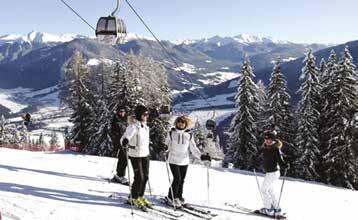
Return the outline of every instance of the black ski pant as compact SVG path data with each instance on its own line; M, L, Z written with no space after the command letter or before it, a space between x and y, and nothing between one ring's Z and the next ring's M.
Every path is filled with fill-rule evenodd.
M173 177L172 187L174 198L183 198L183 188L186 175L188 167L188 165L180 166L181 165L170 164L170 167ZM173 199L172 196L171 189L169 189L168 196L169 198Z
M134 181L132 185L131 194L132 198L135 199L139 197L143 197L148 179L149 173L149 157L130 157L131 162L134 172Z
M118 153L118 157L117 168L117 176L122 177L124 177L126 173L126 169L128 164L127 159L127 151L124 149L120 149Z

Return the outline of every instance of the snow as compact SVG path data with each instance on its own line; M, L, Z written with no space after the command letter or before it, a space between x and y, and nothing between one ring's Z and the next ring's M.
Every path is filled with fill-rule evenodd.
M283 62L287 62L292 61L298 59L295 57L289 57L287 58L282 60Z
M12 113L16 113L27 107L27 105L14 101L13 96L13 95L23 91L25 89L21 88L17 88L19 89L4 90L6 89L0 89L0 104L4 106L9 109Z
M25 35L14 35L12 34L8 35L0 36L0 45L4 43L24 42L33 43L62 43L71 41L77 38L84 38L84 36L72 34L57 34L59 35L47 33L43 32L33 31Z
M218 95L208 98L207 99L207 100L211 105L215 107L215 106L230 105L234 104L234 102L226 99L235 96L236 92L234 93L233 93ZM207 102L205 100L201 99L194 99L196 100L192 100L185 102L180 103L182 104L176 104L174 107L177 109L181 109L181 106L185 106L186 109L191 110L201 108L205 106L207 106Z
M134 40L142 40L157 41L154 38L143 36L133 33L127 33L125 40L127 42Z
M234 80L229 83L228 88L231 88L238 87L239 83L239 80Z
M183 65L182 66L178 68L174 68L174 70L180 72L181 70L191 74L196 73L196 67L193 65L187 63L183 63Z
M88 60L87 65L91 66L95 66L101 64L99 63L110 64L108 65L114 64L114 61L109 59L107 59L103 58L101 59L92 58Z
M1 178L0 189L0 207L4 219L40 220L55 219L84 219L88 220L107 219L158 219L137 210L132 218L130 208L122 204L120 198L115 199L107 198L114 193L125 198L128 194L128 187L103 181L101 177L112 177L111 172L116 159L104 157L88 156L63 152L59 153L31 152L0 148L0 174ZM355 219L356 215L355 209L358 202L358 192L290 179L286 179L285 186L281 202L281 206L291 220L323 219L327 220L348 219ZM224 205L225 202L233 203L237 202L242 206L253 209L261 207L260 197L254 177L252 173L229 169L213 167L210 171L210 205L212 212L219 214L214 220L234 220L238 219L253 220L264 220L268 218L249 215L242 211L232 209ZM207 205L206 174L206 168L201 165L190 165L188 171L184 189L184 196L186 200L196 204ZM153 196L160 196L166 195L169 186L164 162L151 161L150 170L150 182ZM181 219L198 219L186 214ZM275 187L278 191L281 182ZM260 175L259 180L261 184L263 179ZM147 194L147 198L152 199L152 197ZM132 168L131 173L133 178Z
M203 80L197 80L207 85L215 85L219 84L228 80L230 80L239 76L239 73L233 72L215 72L211 73L207 73L203 74L207 79Z

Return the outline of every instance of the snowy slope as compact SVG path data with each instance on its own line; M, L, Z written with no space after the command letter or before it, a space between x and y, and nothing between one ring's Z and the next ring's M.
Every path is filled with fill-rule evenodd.
M0 174L1 178L0 189L0 209L3 214L4 219L57 219L61 220L70 219L84 219L89 220L94 219L158 219L136 210L133 218L131 217L129 208L121 203L121 198L111 199L107 197L114 192L119 196L127 197L128 187L103 181L100 177L109 177L115 159L108 158L87 156L65 153L37 153L0 148ZM284 194L282 198L282 207L288 214L290 220L300 220L323 219L327 220L346 219L356 219L355 207L358 202L358 192L298 181L290 180L285 183ZM248 215L240 211L233 211L224 205L225 202L237 202L243 206L250 208L257 208L261 206L260 199L256 186L255 178L251 174L228 169L212 168L210 172L210 183L211 195L210 206L215 207L211 210L220 215L214 219L230 220L242 219L260 220L265 218ZM191 165L188 171L184 195L187 200L197 204L206 205L206 169L200 165ZM166 174L165 164L161 162L151 162L150 181L154 196L166 195L168 186L168 180ZM180 219L199 219L186 215Z

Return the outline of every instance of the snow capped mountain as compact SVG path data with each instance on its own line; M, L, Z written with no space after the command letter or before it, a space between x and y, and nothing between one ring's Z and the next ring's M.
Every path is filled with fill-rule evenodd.
M239 34L239 35L231 37L222 37L218 35L215 36L210 38L205 38L197 40L193 39L177 39L179 40L169 41L172 43L178 45L182 44L187 45L198 43L207 43L217 45L218 47L228 45L226 44L235 43L247 44L260 43L269 43L282 44L286 44L290 43L289 41L285 41L276 39L272 37L264 37L255 35L247 34Z
M33 31L25 35L16 35L12 34L8 35L0 36L0 45L5 43L24 42L41 44L46 43L62 43L71 41L77 38L85 38L85 36L70 34L63 34L57 35L43 32Z

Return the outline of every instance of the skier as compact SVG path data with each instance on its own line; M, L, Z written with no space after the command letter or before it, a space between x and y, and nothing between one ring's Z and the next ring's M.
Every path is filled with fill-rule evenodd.
M206 161L210 161L211 157L208 155L201 154L200 150L196 146L194 139L187 129L190 123L190 119L184 116L180 116L174 121L175 128L172 128L167 137L165 142L168 147L168 157L167 162L168 162L173 176L173 180L167 196L165 200L167 204L179 208L183 205L185 201L183 197L183 187L189 163L189 151L197 158Z
M204 152L210 155L213 159L222 161L224 159L224 155L221 149L220 144L219 136L218 136L215 128L216 124L215 121L209 119L206 122L205 138L206 140L204 144Z
M112 129L111 133L114 149L115 155L118 159L117 164L116 174L114 176L111 180L111 182L119 183L124 185L128 185L129 183L125 176L127 164L127 153L125 149L121 146L120 140L125 131L127 126L128 126L126 108L124 107L119 107L115 114L114 114L112 122Z
M284 161L282 156L281 149L283 144L277 137L277 131L264 131L264 141L263 148L259 150L259 155L255 159L255 164L258 164L258 159L262 154L263 158L263 167L265 174L265 176L261 190L264 208L256 211L262 214L272 216L277 216L281 214L281 210L279 206L279 202L275 193L274 186L280 176L280 169L289 169L288 164Z
M145 189L149 174L149 127L146 125L149 114L148 109L142 105L138 105L135 109L135 114L136 122L129 125L126 130L121 139L121 143L128 151L127 153L132 165L134 173L134 179L128 201L129 203L134 205L139 208L144 210L152 204L144 197Z

